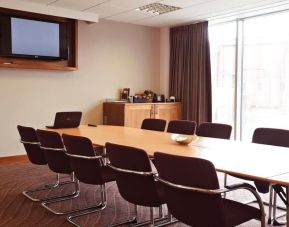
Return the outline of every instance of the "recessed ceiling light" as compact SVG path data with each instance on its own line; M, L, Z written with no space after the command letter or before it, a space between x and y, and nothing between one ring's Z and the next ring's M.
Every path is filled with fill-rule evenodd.
M137 8L136 10L145 12L150 14L154 14L157 15L166 13L174 11L181 9L181 7L179 7L168 5L163 4L159 3L153 3Z

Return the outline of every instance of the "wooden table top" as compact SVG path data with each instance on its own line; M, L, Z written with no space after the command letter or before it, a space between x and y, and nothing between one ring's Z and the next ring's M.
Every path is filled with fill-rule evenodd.
M94 144L103 146L108 142L145 149L149 156L153 156L156 151L183 156L203 158L211 161L215 166L218 171L231 174L267 181L274 184L278 179L273 177L288 173L287 181L281 182L285 185L289 185L289 148L264 145L217 139L203 137L199 137L189 145L181 145L171 140L171 133L161 132L118 126L98 125L97 127L81 126L79 128L61 129L53 130L61 134L64 133L68 134L89 137Z
M285 173L283 174L271 177L270 178L270 182L272 182L276 184L284 185L285 186L289 186L289 173Z

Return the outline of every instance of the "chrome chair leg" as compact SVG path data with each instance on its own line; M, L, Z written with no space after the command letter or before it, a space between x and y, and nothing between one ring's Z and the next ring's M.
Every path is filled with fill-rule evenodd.
M71 175L70 174L71 178L71 181L74 182L75 182L75 175L73 171Z
M150 226L153 227L154 227L154 222L155 224L154 219L154 211L153 207L150 207L150 223L151 221Z
M277 201L277 194L275 193L273 193L273 215L274 219L276 216L276 212L277 208L276 209Z
M74 183L74 181L73 180L69 181L60 182L60 174L56 174L56 182L52 184L47 184L41 187L34 189L26 190L22 192L23 195L29 199L34 202L40 202L52 199L55 199L55 197L54 197L36 198L31 196L30 194L33 194L35 192L51 190L59 187L64 185Z
M172 216L168 211L168 215L161 218L153 218L153 209L151 206L150 211L150 218L151 220L140 222L129 226L133 227L137 227L151 225L149 226L159 227L173 224L174 223L178 222L179 221L175 219L174 220Z
M103 152L104 155L103 162L105 166L107 163L106 150L105 146L103 149Z
M276 208L287 211L286 210L286 208L277 205L275 200L276 196L276 194L274 190L273 189L272 185L270 185L269 196L269 202L267 202L263 201L263 205L266 206L268 206L268 210L269 208L267 223L270 224L280 225L281 222L278 222L276 219L284 215L284 214L281 215L276 217ZM254 200L249 201L244 203L247 204L255 203L258 201ZM273 213L273 218L272 216ZM282 223L283 225L283 222Z
M264 205L268 205L269 206L268 223L268 224L279 225L283 225L287 223L283 221L278 221L277 219L285 215L287 213L283 213L278 215L276 213L277 208L281 210L287 211L286 210L286 208L281 206L278 206L277 203L277 195L275 191L273 189L272 185L270 185L270 196L269 203L263 202Z
M224 177L224 187L228 186L227 185L227 175L225 172ZM223 193L223 198L226 198L226 193Z
M105 208L107 204L106 195L106 191L105 184L100 186L101 188L100 192L101 194L101 202L93 206L91 206L75 210L69 212L71 213L80 212L73 215L68 216L67 219L72 225L79 227L81 227L80 225L73 221L73 219L92 213L100 211L104 209L106 209Z
M170 212L168 211L167 217L164 217L164 219L158 220L156 221L161 221L161 222L156 224L155 226L158 227L165 226L173 224L180 221L176 220L178 219L174 219Z
M286 221L282 221L276 220L279 218L286 215L286 212L278 215L277 216L276 211L278 206L277 205L277 194L274 190L273 203L273 218L270 219L273 220L272 225L275 226L285 225L286 223Z
M127 220L122 222L116 223L109 225L105 226L108 227L115 227L127 224L129 225L130 224L136 224L137 222L138 210L137 205L134 205L134 213L135 213L133 217Z
M75 189L73 193L64 195L56 196L42 202L41 205L49 211L53 213L54 214L59 215L68 214L74 211L68 210L70 211L57 211L49 207L48 205L52 204L57 203L68 200L78 197L80 193L79 185L79 181L77 179L74 183ZM76 209L75 213L77 211Z
M273 189L272 185L270 185L269 196L269 200L268 215L268 224L271 224L272 218L272 208L276 205L273 205Z
M163 218L164 216L163 212L163 208L161 204L159 207L159 218Z
M49 189L55 188L59 186L60 182L60 174L56 174L56 182L51 184L46 184L45 187Z
M159 208L159 216L158 218L154 218L153 212L153 208L151 206L150 209L150 220L140 222L139 223L137 218L138 216L138 212L137 205L134 205L135 212L135 216L128 220L121 222L113 224L106 226L107 227L114 227L118 226L127 225L131 227L137 227L150 225L151 226L163 226L175 223L176 222L178 222L178 220L172 218L172 214L171 216L169 212L167 216L162 215L164 214L163 213L161 206Z
M171 213L169 212L168 211L169 220L172 221L173 221L173 217Z

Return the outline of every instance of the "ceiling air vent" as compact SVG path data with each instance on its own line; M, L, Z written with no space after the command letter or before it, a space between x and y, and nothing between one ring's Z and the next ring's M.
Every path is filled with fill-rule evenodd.
M163 4L159 3L152 3L138 8L135 10L146 12L152 14L158 15L167 13L181 9L181 7L179 7L168 5Z

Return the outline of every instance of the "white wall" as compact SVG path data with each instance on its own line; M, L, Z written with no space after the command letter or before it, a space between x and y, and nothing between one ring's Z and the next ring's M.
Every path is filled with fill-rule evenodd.
M144 91L146 89L150 89L156 92L160 92L160 29L107 21L101 21L100 23L94 24L79 23L79 70L72 72L16 69L8 69L0 68L0 124L1 128L0 133L0 156L11 156L25 153L23 148L19 141L19 136L16 127L19 124L40 128L46 125L53 123L55 112L62 111L79 110L83 112L82 124L90 123L97 124L102 124L102 102L107 98L119 98L119 89L125 87L130 87L132 93Z
M169 75L170 55L170 28L168 27L163 27L165 28L161 28L160 33L160 93L165 94L165 95L168 99L169 91Z

